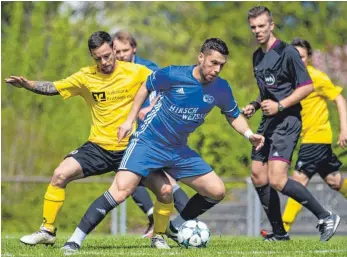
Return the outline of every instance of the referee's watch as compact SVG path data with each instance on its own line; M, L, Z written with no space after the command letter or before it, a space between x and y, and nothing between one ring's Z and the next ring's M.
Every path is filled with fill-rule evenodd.
M279 101L278 104L278 111L281 112L285 109L284 108L280 103Z

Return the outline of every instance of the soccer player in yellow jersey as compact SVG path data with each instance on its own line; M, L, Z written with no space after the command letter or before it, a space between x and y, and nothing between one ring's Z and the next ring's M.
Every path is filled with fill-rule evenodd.
M65 199L65 188L69 182L89 176L102 174L113 170L117 170L129 140L129 136L118 142L117 132L119 125L125 122L129 113L137 91L146 80L151 71L144 66L128 62L116 61L112 38L107 32L99 31L92 34L88 41L89 52L97 65L83 68L79 71L65 79L53 82L45 81L31 81L23 77L11 76L4 81L17 87L24 88L35 93L50 96L59 94L65 99L78 95L84 98L89 105L92 121L90 135L87 142L77 149L68 154L55 170L44 197L43 216L43 222L39 231L21 238L20 241L25 244L34 245L38 244L53 245L56 240L56 229L54 224ZM160 207L172 209L172 186L163 172L157 172L142 183L158 195L155 211L155 223L159 222L163 217L162 228L157 226L159 230L165 231L170 216L161 215ZM103 200L115 206L121 203L115 201L106 190ZM100 209L100 215L107 215L105 210ZM133 131L137 125L133 124Z
M339 170L342 164L333 152L331 147L332 141L332 133L327 104L327 100L335 101L338 110L340 123L340 131L338 143L344 149L347 145L347 112L346 101L341 94L342 88L334 85L326 74L316 69L308 63L312 55L312 49L310 43L304 39L296 38L291 43L299 52L301 58L306 66L314 86L314 92L301 101L302 109L301 113L302 117L302 123L301 144L295 169L292 178L297 181L306 186L314 174L318 173L332 189L338 191L347 199L347 179L343 178ZM302 205L291 198L289 198L282 218L285 230L288 232L296 218L297 214L301 211ZM262 230L262 235L265 236L266 231Z
M302 60L307 67L309 74L313 81L314 88L314 92L301 101L302 109L301 113L302 117L302 122L301 145L294 173L293 174L293 179L306 186L313 175L317 172L332 189L338 191L347 199L347 179L343 178L339 170L342 164L333 152L331 147L332 141L332 134L331 125L328 118L329 114L327 104L327 100L335 101L338 110L340 123L340 131L338 143L342 148L347 147L347 112L346 101L341 94L342 88L334 85L326 74L309 65L309 61L312 54L312 49L310 43L304 39L297 38L290 43L299 51ZM292 224L295 220L302 207L303 206L291 198L289 198L283 216L283 220L286 231L290 230Z

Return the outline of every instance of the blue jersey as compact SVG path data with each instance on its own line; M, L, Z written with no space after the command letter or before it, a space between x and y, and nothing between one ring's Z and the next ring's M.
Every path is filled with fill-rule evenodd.
M134 63L143 65L150 69L150 70L155 71L159 69L159 67L153 62L149 60L141 58L141 57L135 55L134 62ZM149 106L151 102L155 99L156 95L157 95L155 91L153 91L145 101L142 106L142 108Z
M151 140L167 145L179 145L186 144L188 136L191 133L204 122L206 116L215 106L219 107L224 115L236 118L239 116L240 112L236 102L234 99L231 88L226 81L219 77L207 85L202 85L198 80L193 77L193 70L195 66L170 66L152 73L147 79L146 85L149 92L156 91L160 93L160 98L151 111L146 115L145 119L134 134L135 138L141 138Z

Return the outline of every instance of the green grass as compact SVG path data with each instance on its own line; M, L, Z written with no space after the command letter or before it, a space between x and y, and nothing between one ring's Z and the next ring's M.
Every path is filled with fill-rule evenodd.
M76 256L113 256L152 256L201 256L205 257L230 256L240 256L244 257L253 256L259 256L263 257L268 256L277 256L281 257L302 256L308 257L315 256L329 256L334 257L341 256L347 256L347 236L336 236L326 243L322 243L318 241L318 236L312 237L292 237L293 240L288 242L264 242L259 238L236 237L230 236L216 236L212 238L208 247L204 249L181 249L172 241L168 241L172 249L168 250L159 250L149 248L149 239L141 239L137 236L132 235L115 237L109 235L91 234L85 241L83 246ZM40 245L35 247L22 245L18 240L21 235L10 235L2 234L1 244L2 244L1 256L40 256L44 257L49 256L64 256L60 250L68 236L60 236L54 247L47 247Z

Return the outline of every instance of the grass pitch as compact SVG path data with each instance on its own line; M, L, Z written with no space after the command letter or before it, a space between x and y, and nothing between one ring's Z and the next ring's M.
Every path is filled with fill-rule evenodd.
M150 248L150 241L147 239L142 239L137 235L119 236L92 234L85 240L83 247L73 256L113 256L111 257L120 256L124 257L129 256L188 256L192 257L200 256L207 257L230 256L252 257L255 256L263 257L267 256L276 257L286 257L297 256L314 257L316 256L347 257L347 236L335 236L328 242L323 243L319 242L319 236L309 237L292 237L292 240L288 242L263 242L261 238L254 238L227 236L216 236L212 237L208 247L203 249L183 249L177 246L173 241L169 240L168 241L172 249L168 250L159 250ZM43 257L50 256L54 257L59 256L65 256L60 250L68 236L59 234L56 244L52 247L48 247L41 245L33 247L24 245L19 242L20 234L10 235L2 234L1 243L1 256L6 256L21 257L28 256Z

